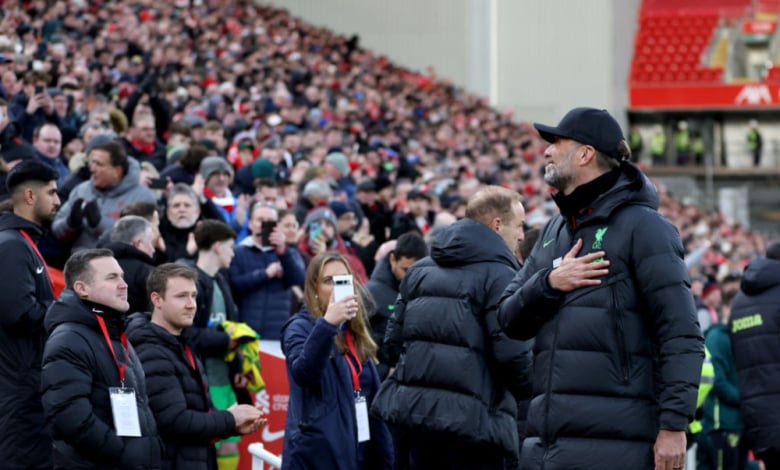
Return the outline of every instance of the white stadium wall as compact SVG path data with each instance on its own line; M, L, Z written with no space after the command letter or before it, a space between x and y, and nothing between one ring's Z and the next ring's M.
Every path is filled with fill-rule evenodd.
M556 122L567 109L576 106L596 106L605 108L616 114L623 123L627 100L626 77L630 62L639 0L306 0L264 0L259 3L282 7L308 22L345 35L358 34L364 47L372 49L413 70L422 71L432 65L439 75L489 99L500 109L513 109L518 119Z

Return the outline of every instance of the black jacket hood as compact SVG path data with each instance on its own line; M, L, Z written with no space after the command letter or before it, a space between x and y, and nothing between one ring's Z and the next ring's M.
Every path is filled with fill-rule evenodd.
M439 231L434 238L431 248L431 258L440 266L460 266L484 262L497 262L505 264L515 269L519 269L519 263L501 237L484 225L472 219L465 218Z
M81 299L72 289L64 289L59 298L51 306L47 312L44 322L45 329L50 334L59 325L65 323L79 323L96 330L101 329L95 315L101 315L105 320L107 328L111 337L117 338L124 329L125 313Z
M7 212L0 215L0 231L9 230L16 230L23 229L31 238L36 239L43 235L44 229L38 225L11 212Z
M392 272L388 254L382 257L375 267L371 275L370 279L387 286L391 287L397 291L399 287L399 283L396 279Z
M741 283L741 290L748 295L758 295L766 290L780 285L780 261L767 258L759 258L750 262L744 273Z

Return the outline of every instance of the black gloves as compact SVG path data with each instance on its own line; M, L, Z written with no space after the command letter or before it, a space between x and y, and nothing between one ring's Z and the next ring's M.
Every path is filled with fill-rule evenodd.
M97 203L97 200L93 199L84 206L84 214L88 223L90 227L95 228L100 222L101 216L100 209Z
M67 220L68 226L74 229L81 228L84 215L83 205L84 201L82 198L77 198L79 199L74 200L72 207L71 212Z
M68 215L67 224L73 229L81 229L83 224L82 220L86 219L88 225L92 228L97 227L101 219L100 207L98 205L97 200L92 200L86 203L82 198L79 198L74 201L69 217Z

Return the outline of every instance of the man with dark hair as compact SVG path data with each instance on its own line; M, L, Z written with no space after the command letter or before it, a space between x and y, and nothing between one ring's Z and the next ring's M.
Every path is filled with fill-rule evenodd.
M229 268L234 255L235 231L221 220L204 220L195 228L194 235L197 251L194 267L197 271L197 293L196 312L192 325L184 330L183 335L203 358L211 396L217 409L227 409L237 403L250 403L250 398L246 390L247 380L241 373L241 360L238 355L232 363L225 363L224 356L239 345L220 327L225 320L238 321L239 317L238 310L232 296L229 282L223 272ZM217 443L218 458L222 461L231 459L238 456L238 437L227 437Z
M149 300L146 288L147 278L155 266L153 257L155 252L155 233L151 222L140 216L129 215L120 218L116 223L111 232L110 241L105 247L112 251L124 273L125 281L128 285L128 300L130 307L129 312L144 312L148 311Z
M383 345L387 323L394 310L400 284L407 271L414 263L428 255L428 247L423 238L414 232L410 232L399 237L392 251L380 259L370 278L369 282L365 285L366 291L371 295L372 299L364 299L364 305L373 305L374 309L369 309L370 321L372 336L377 345L380 364L376 364L380 379L384 380L388 376L389 366L385 363Z
M86 249L72 254L65 266L66 289L48 311L44 322L49 335L44 351L42 375L42 402L54 441L54 468L155 469L160 467L162 448L153 414L149 406L143 368L133 348L128 342L124 331L125 315L128 309L127 288L121 268L109 249Z
M528 414L527 436L523 443L521 469L568 468L683 469L685 461L687 428L694 415L704 353L703 340L697 320L678 230L658 213L658 196L651 182L629 161L630 151L618 123L607 111L590 108L571 109L557 127L535 124L542 137L550 143L545 152L545 181L559 191L553 197L561 212L547 222L527 261L502 296L497 318L508 336L525 340L535 337L533 395Z
M53 288L43 259L35 244L52 221L60 203L57 193L57 172L42 162L28 160L20 163L11 170L6 181L13 205L13 211L0 214L0 276L4 280L0 289L0 379L0 462L6 468L51 468L51 441L46 432L43 411L40 401L40 368L45 338L43 323L46 310L54 300Z
M192 470L217 470L217 460L213 440L256 431L263 424L260 411L253 406L235 404L226 410L215 409L205 387L206 373L198 355L182 333L192 325L197 306L197 273L193 268L180 264L168 263L155 268L149 276L147 286L153 308L151 315L141 312L131 315L128 327L128 338L136 349L146 375L150 406L155 416L165 447L164 463L171 469Z
M100 236L111 228L119 217L120 210L126 205L138 201L156 202L155 196L148 188L140 184L140 166L136 160L127 156L121 144L112 141L93 146L88 155L88 159L91 176L90 180L79 184L70 194L68 200L58 213L53 226L54 235L60 240L73 242L73 251L97 246Z
M776 405L780 399L780 241L774 241L767 246L766 256L751 261L744 272L740 288L733 302L729 327L739 384L739 392L744 423L745 436L757 458L763 460L767 469L780 468L780 408Z
M382 383L371 410L395 428L408 444L409 468L498 469L515 468L519 457L519 443L516 419L516 400L526 396L531 372L531 354L527 344L507 338L500 330L496 316L499 296L519 267L511 249L523 235L524 210L519 193L497 186L486 186L471 198L466 218L444 228L433 238L431 255L415 263L406 273L400 286L400 293L386 331L385 342L387 364L398 368Z

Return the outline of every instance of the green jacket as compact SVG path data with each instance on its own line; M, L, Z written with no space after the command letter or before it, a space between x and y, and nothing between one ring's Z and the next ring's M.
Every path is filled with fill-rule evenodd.
M702 424L704 433L714 430L742 431L743 427L740 405L740 399L736 367L732 351L727 325L717 324L711 327L706 334L705 343L711 354L715 373L715 378L713 388L705 400Z

